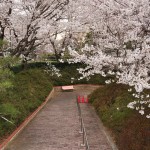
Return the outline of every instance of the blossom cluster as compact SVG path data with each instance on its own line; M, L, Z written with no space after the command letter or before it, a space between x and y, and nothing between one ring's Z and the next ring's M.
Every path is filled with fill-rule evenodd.
M96 15L90 18L92 22L89 19L89 25L92 30L92 36L93 44L87 44L78 51L74 48L68 47L72 59L67 60L71 63L81 62L87 65L87 67L78 69L79 73L83 74L83 77L88 77L95 74L100 74L105 77L105 76L110 75L114 76L116 83L120 83L128 85L134 88L137 94L133 95L138 99L137 102L130 103L127 107L137 109L141 115L144 115L144 109L146 106L149 110L150 99L146 96L142 96L144 89L150 89L150 2L147 0L133 0L129 1L121 0L116 1L108 0L102 0L97 6L98 2L96 0L92 3L93 9L90 7L89 11L92 11L90 16ZM105 82L108 84L112 82L112 79ZM146 115L146 117L149 118L150 114ZM94 11L94 8L97 8L97 11ZM140 107L136 106L140 103Z
M60 70L53 65L52 66L51 62L48 61L46 62L47 66L45 72L50 73L51 76L57 75L55 76L60 77L61 76L60 71Z

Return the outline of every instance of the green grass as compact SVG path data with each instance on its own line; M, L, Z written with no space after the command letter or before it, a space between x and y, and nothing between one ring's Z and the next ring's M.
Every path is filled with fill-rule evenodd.
M6 93L0 93L0 113L9 120L15 124L16 125L13 125L1 118L0 119L0 137L2 137L7 134L11 132L13 130L31 113L43 102L48 94L51 90L52 89L52 85L50 81L47 77L43 70L37 69L28 69L30 70L25 70L18 73L15 76L12 80L13 85L13 89L9 89Z

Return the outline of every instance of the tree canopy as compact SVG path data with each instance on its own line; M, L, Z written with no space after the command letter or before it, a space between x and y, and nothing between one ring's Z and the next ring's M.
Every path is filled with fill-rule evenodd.
M150 107L149 95L144 94L144 89L150 89L150 0L81 0L83 1L75 0L0 0L0 40L8 42L7 51L9 51L12 56L21 56L24 58L30 58L35 54L37 50L44 49L52 49L58 60L63 56L65 51L69 51L72 59L67 60L71 63L82 62L88 66L85 68L80 68L79 72L83 74L83 77L88 77L94 74L100 74L104 76L110 75L115 76L115 79L106 81L106 83L113 82L127 84L137 92L133 95L140 100L129 104L128 107L137 109L143 116L145 106ZM150 114L146 114L146 118L150 118ZM137 104L141 104L139 108L136 107ZM61 38L60 42L58 39L59 35Z

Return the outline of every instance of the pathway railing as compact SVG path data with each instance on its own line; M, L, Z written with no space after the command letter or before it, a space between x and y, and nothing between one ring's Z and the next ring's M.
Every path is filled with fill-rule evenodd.
M81 147L82 146L86 148L86 150L90 150L89 146L86 132L85 127L83 120L82 113L81 114L81 109L80 105L78 101L78 98L76 99L79 116L79 119L81 126L79 133L81 133L83 136Z

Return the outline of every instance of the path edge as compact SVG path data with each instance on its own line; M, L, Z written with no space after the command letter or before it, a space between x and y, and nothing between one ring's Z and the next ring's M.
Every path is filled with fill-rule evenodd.
M50 91L50 93L49 94L43 103L30 115L22 122L24 123L21 123L21 124L9 137L5 140L4 141L1 145L0 143L0 150L4 150L13 139L25 128L28 124L37 114L47 103L53 96L55 91L54 88Z

